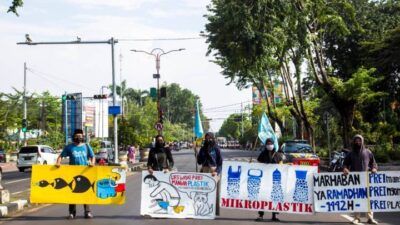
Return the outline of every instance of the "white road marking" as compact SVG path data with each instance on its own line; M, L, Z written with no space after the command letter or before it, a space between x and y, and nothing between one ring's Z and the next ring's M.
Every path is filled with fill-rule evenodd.
M19 182L27 180L30 180L32 178L26 178L17 180L6 182L3 184L10 184Z
M31 189L27 189L27 190L16 192L11 193L11 195L16 195L30 190Z

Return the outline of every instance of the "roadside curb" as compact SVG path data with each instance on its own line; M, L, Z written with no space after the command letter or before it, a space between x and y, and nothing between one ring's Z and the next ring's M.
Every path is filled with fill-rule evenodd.
M8 217L14 213L22 211L26 208L28 208L32 205L36 205L35 204L31 204L28 200L23 199L19 199L3 205L0 205L0 218L3 218ZM139 162L132 164L128 165L128 171L131 172L136 172L140 171L145 168L146 163L144 162Z
M26 200L17 200L6 204L2 206L0 206L0 217L6 217L11 214L16 212L21 211L26 207L28 206L28 201Z

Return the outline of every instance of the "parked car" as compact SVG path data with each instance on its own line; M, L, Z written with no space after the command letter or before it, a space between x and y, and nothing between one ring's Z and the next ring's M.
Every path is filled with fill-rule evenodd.
M0 162L6 162L6 154L5 150L0 148Z
M26 146L22 147L18 153L17 158L17 166L20 172L24 172L26 168L31 168L33 164L50 165L54 165L56 162L58 155L51 147L44 145L29 145L31 146Z
M95 156L96 160L96 163L98 163L102 160L106 163L108 163L109 159L108 149L104 148L101 149L97 152Z
M283 152L285 156L287 164L288 163L289 163L297 165L302 165L319 166L320 162L320 159L314 152L311 145L309 145L306 141L300 140L294 140L292 141L287 141L282 145L281 149Z

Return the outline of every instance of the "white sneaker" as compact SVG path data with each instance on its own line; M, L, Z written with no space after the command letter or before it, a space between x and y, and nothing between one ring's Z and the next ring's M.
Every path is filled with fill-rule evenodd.
M376 220L372 219L368 219L367 223L370 224L378 224L378 222Z
M361 220L357 218L353 220L352 223L352 224L357 225L363 224L359 221Z

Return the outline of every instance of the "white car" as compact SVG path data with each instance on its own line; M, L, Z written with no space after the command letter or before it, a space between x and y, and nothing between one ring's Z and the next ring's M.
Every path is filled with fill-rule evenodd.
M27 146L21 147L21 148L17 156L17 166L20 172L24 172L26 168L31 168L33 164L50 165L54 165L56 162L58 155L51 147L44 145L29 145L31 146Z

